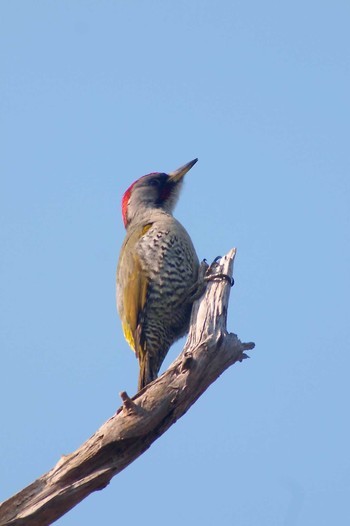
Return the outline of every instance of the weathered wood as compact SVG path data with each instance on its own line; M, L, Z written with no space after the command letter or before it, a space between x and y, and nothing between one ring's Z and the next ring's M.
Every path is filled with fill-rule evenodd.
M27 487L0 505L0 526L42 526L51 524L92 492L103 488L110 482L111 478L122 470L149 448L151 444L182 416L197 399L218 376L231 365L246 358L245 351L254 348L254 343L241 343L236 335L227 333L226 320L230 289L230 285L227 280L221 278L215 279L215 274L208 283L204 294L193 306L190 330L186 344L181 354L160 377L131 398L125 392L121 392L122 406L97 432L72 454L62 457L52 469ZM233 249L210 269L212 273L232 275L235 249Z

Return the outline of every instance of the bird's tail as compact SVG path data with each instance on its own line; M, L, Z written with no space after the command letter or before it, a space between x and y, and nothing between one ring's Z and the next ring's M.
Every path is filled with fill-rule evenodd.
M138 392L142 389L148 384L157 378L158 371L159 367L155 367L155 365L146 352L145 354L139 356L139 364L140 370L139 369L138 387Z

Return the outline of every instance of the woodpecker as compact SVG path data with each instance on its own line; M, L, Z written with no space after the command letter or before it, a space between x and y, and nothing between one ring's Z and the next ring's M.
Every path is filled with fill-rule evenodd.
M194 290L198 280L199 262L194 246L188 233L172 214L181 190L185 174L194 166L198 159L194 159L172 173L151 173L136 180L125 192L122 199L122 214L126 235L120 253L117 270L117 307L125 337L139 361L139 375L138 386L139 390L156 378L163 361L171 345L188 331L193 300L189 291Z

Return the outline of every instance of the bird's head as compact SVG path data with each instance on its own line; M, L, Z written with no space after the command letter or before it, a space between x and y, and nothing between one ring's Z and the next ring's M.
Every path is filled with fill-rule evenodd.
M175 171L168 174L164 173L151 173L140 178L129 187L124 194L122 200L122 214L125 227L127 227L136 216L143 213L145 209L150 209L159 208L169 213L172 213L178 198L182 185L184 175L194 166L198 159L194 159Z

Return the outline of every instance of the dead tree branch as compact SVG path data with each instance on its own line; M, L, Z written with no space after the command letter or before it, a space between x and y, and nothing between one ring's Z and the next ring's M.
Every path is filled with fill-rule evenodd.
M254 343L243 343L233 334L226 331L226 322L230 288L228 280L222 279L223 275L232 275L235 250L233 249L211 269L212 277L208 282L205 293L193 306L190 330L186 344L181 354L160 377L131 398L125 392L121 392L122 406L114 415L97 430L95 434L73 453L62 457L52 469L27 487L0 505L0 526L42 526L51 524L92 492L103 488L110 482L111 478L122 470L149 448L153 442L181 417L207 388L211 384L231 365L246 358L245 351L254 348Z

